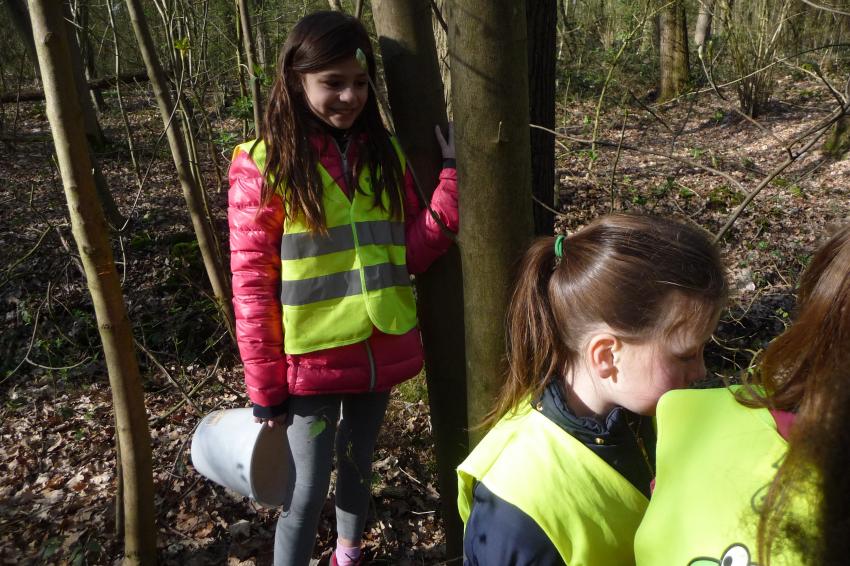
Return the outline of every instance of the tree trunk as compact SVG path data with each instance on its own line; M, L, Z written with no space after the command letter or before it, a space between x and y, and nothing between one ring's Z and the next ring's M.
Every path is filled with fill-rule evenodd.
M432 25L440 74L443 86L443 93L447 115L450 121L452 119L451 96L451 80L447 39L447 29L443 27L446 23L443 17L446 0L435 0L432 4Z
M203 189L196 182L188 157L180 120L176 117L171 119L174 106L166 78L160 63L149 31L140 0L126 0L128 11L146 68L152 84L162 120L165 127L170 148L179 179L209 280L225 324L233 336L234 320L229 279L218 249L211 222L204 203Z
M467 454L463 310L463 294L460 255L457 247L453 247L426 272L417 277L418 312L426 356L426 373L436 449L442 515L446 532L446 557L451 558L462 556L463 527L456 509L457 481L455 470ZM447 121L433 32L430 23L430 0L372 0L372 11L382 56L390 104L397 133L428 198L439 181L441 154L433 134L434 124L446 125Z
M332 10L339 11L341 12L344 11L342 6L341 4L341 0L329 0L329 5Z
M699 9L695 30L694 41L695 45L698 49L700 54L702 54L706 42L710 40L711 36L711 29L714 6L713 0L700 0Z
M249 75L254 117L255 131L256 138L260 136L262 124L262 107L260 85L260 80L256 72L256 54L250 20L250 15L248 9L247 0L237 0L238 9L242 33L243 44Z
M492 405L503 374L504 324L514 265L529 242L532 232L530 143L527 111L528 105L528 76L525 2L508 0L450 0L448 39L452 77L452 98L456 124L461 223L459 240L463 267L465 339L467 372L468 421L471 428L479 424ZM482 431L471 430L470 446L482 438Z
M150 440L140 376L129 322L105 224L96 196L79 104L72 72L61 5L51 0L30 0L29 5L36 46L47 98L47 111L60 167L74 235L86 275L87 282L93 302L111 386L121 452L124 487L125 529L124 534L125 562L131 564L156 564L156 538Z
M526 3L526 14L528 43L529 92L530 106L530 123L554 129L555 125L555 116L556 34L558 11L557 0L539 0ZM553 135L534 128L530 133L532 176L532 192L536 198L550 208L555 208L555 140ZM536 202L532 205L535 235L552 235L554 230L554 214Z
M664 101L675 97L685 91L689 76L687 30L684 5L681 0L676 0L667 4L662 10L660 16L660 71L659 100Z

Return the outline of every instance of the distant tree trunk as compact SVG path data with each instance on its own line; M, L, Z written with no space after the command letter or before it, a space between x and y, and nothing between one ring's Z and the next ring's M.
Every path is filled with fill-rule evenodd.
M706 42L710 40L711 36L711 29L714 6L713 0L700 0L699 6L699 10L695 29L694 42L700 54L702 54Z
M526 19L527 23L530 113L530 123L554 129L555 125L555 88L556 36L558 13L557 0L535 0L526 3ZM530 133L532 176L532 192L536 198L550 208L554 208L555 160L554 138L551 134L534 128ZM534 235L552 235L554 230L554 213L535 202L532 206L534 219Z
M466 415L462 277L459 250L453 246L447 254L432 265L428 272L417 277L419 315L426 355L426 374L436 450L442 516L446 533L446 557L461 557L463 529L456 507L457 493L456 469L468 452ZM430 0L372 0L372 11L380 46L394 123L410 163L429 198L439 179L441 154L433 134L434 124L446 125L447 119L430 15Z
M7 11L14 27L25 46L37 78L39 77L39 70L37 54L33 39L33 35L27 8L26 0L6 0Z
M687 29L684 5L681 0L674 0L666 5L662 10L660 16L660 71L659 100L664 101L675 97L685 91L689 76Z
M452 98L456 125L461 218L459 239L463 269L468 418L470 427L479 424L492 405L503 374L504 324L514 266L532 236L530 140L527 114L528 102L528 76L525 2L512 0L450 0L448 17L449 29L448 39L452 77ZM470 431L471 447L482 437L482 431Z
M89 6L87 0L78 0L75 4L73 11L74 20L77 24L75 30L77 42L81 49L86 79L88 83L96 79L97 75L94 50L89 39L90 34L89 25ZM95 109L98 113L102 113L105 107L105 103L100 89L89 89L90 94Z
M68 43L71 67L75 81L77 95L80 101L87 139L94 149L102 149L106 144L106 140L98 120L97 114L94 107L85 75L82 54L78 43L75 29L72 23L73 17L69 5L63 2L66 31L66 35Z
M257 63L265 72L269 64L268 53L269 48L268 43L268 34L267 25L264 19L264 4L263 0L259 0L255 3L257 4L258 14L254 27L256 31L256 41Z
M339 11L344 11L342 6L341 4L341 0L329 0L329 5L332 10Z
M248 70L253 107L255 130L255 135L259 138L262 126L262 106L260 86L260 79L257 75L256 59L256 55L247 2L247 0L237 0L239 14L242 33L243 44Z
M176 117L172 119L174 106L168 84L159 60L149 31L140 0L126 0L128 11L145 65L152 84L162 120L166 128L166 132L172 155L209 280L224 321L233 336L234 320L229 279L217 245L210 218L206 206L202 188L197 182L190 163L180 120Z
M150 438L139 371L130 326L103 216L97 201L74 79L72 72L61 5L53 0L29 0L30 13L46 95L48 116L59 162L75 240L80 254L93 303L109 375L121 452L124 489L125 526L124 535L125 564L156 564L156 536Z

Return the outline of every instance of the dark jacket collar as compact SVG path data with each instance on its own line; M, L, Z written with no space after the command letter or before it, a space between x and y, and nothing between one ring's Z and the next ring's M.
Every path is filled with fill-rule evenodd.
M655 460L655 433L651 418L638 415L622 407L616 407L603 419L576 416L569 408L566 401L566 394L558 378L548 384L539 398L532 401L534 408L569 434L581 442L610 465L649 498L650 491L649 485L654 476Z

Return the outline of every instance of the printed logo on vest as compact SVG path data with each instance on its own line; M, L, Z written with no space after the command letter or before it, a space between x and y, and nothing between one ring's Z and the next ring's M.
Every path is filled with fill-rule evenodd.
M733 544L724 552L720 560L703 557L695 558L688 563L689 566L758 566L755 562L751 562L750 552L746 546L742 544Z

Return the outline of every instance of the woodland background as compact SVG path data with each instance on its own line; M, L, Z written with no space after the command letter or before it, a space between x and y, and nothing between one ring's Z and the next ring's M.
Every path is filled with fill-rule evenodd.
M734 293L706 355L711 382L735 378L793 316L793 285L823 234L848 217L847 115L850 83L850 5L844 0L673 0L385 1L72 0L62 3L69 58L77 72L76 90L55 91L55 99L82 102L86 140L72 148L90 156L103 222L88 225L103 236L126 309L130 342L118 350L138 361L138 398L130 404L145 427L134 426L136 438L150 438L151 462L150 516L127 505L127 474L116 467L115 382L85 274L93 246L79 244L63 187L69 176L57 151L38 60L30 14L61 2L2 0L0 50L0 317L0 556L4 563L112 564L130 551L127 562L178 564L269 564L276 515L201 478L191 466L187 447L194 427L211 409L247 405L238 353L230 335L227 302L227 168L234 145L251 137L283 38L299 18L315 9L339 9L360 16L384 54L379 86L408 154L420 156L422 179L432 175L438 159L430 128L410 133L408 116L419 108L431 124L452 116L457 125L462 223L459 245L432 278L418 282L429 372L396 389L375 456L373 512L365 542L368 556L378 564L459 563L458 523L446 474L476 436L466 437L497 387L502 313L514 259L533 234L569 233L609 210L667 214L696 224L718 236ZM164 117L130 16L134 9L146 19L168 101ZM428 92L405 87L404 73L425 73L424 66L391 62L407 53L434 63ZM322 517L315 557L333 547L331 499ZM434 346L428 336L445 327L451 344ZM435 293L450 298L445 307L429 302Z

